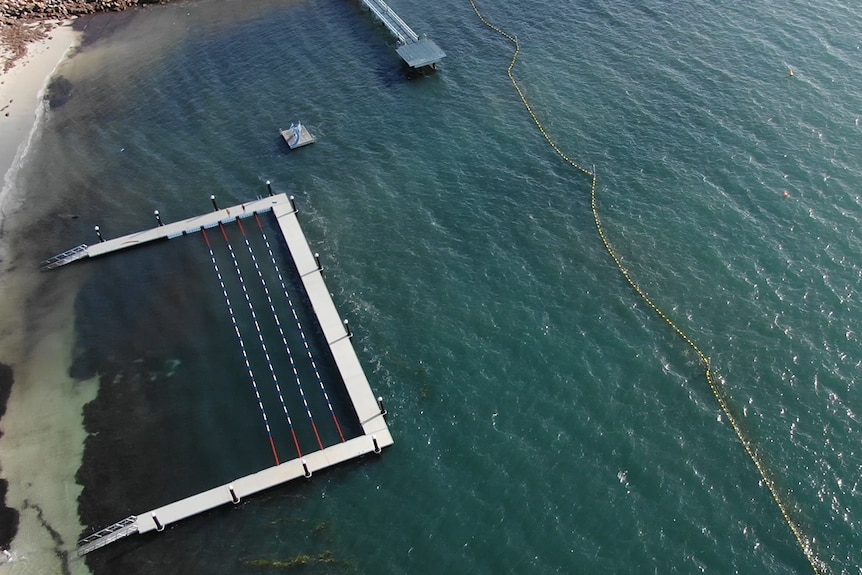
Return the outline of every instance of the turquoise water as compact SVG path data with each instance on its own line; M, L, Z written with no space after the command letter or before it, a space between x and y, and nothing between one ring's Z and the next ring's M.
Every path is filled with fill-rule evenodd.
M448 54L438 75L406 82L387 35L354 3L331 0L283 2L208 0L90 21L89 33L101 32L63 72L74 86L68 103L52 111L25 175L32 196L53 213L34 227L43 239L33 261L92 238L93 224L112 237L151 225L153 208L172 221L208 210L211 192L225 205L265 194L264 180L297 197L307 237L322 257L336 304L353 328L355 345L376 393L386 398L395 445L381 456L352 463L177 526L160 535L132 538L87 559L96 573L268 573L304 554L312 564L293 570L312 573L694 573L806 573L812 570L712 395L696 356L627 286L596 235L589 202L589 181L554 156L505 77L512 46L481 24L466 0L423 5L399 0L390 3L417 31L428 33ZM859 572L860 456L858 299L862 168L860 14L838 2L734 5L596 2L561 4L533 1L478 4L488 18L520 39L524 50L515 72L545 126L570 157L597 170L599 210L609 238L637 282L710 356L735 410L820 558L837 574ZM102 374L102 393L87 412L90 438L81 472L83 522L93 529L266 464L268 454L215 280L202 245L190 239L82 265L90 279L78 301L79 372ZM276 130L299 118L320 137L316 145L288 154Z

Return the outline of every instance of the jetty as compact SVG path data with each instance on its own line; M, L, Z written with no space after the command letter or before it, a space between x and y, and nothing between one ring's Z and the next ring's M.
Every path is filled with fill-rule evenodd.
M325 283L319 257L312 252L300 225L294 199L283 194L273 195L268 181L270 196L221 209L211 195L214 211L171 223L163 223L159 214L155 212L158 226L112 239L105 239L97 227L99 242L92 245L83 244L43 262L43 269L54 269L73 262L106 256L159 241L167 241L191 234L203 234L215 272L218 277L260 407L274 457L274 465L171 503L130 516L81 540L76 551L83 555L130 535L164 530L167 526L222 505L237 504L246 497L300 478L310 479L315 472L372 453L378 454L394 442L385 420L386 411L382 399L375 397L356 354L347 320L341 319ZM242 331L237 325L230 297L211 244L223 237L233 258L233 250L226 228L233 225L233 235L240 231L250 254L253 250L245 235L258 232L258 245L263 241L273 266L279 268L260 217L275 218L277 231L283 239L303 291L322 333L321 348L328 349L347 396L360 433L345 437L305 338L305 333L295 312L294 316L323 395L341 441L324 446L298 377L296 381L317 440L316 448L305 453L294 435L297 456L285 461L280 459L252 369L245 354ZM284 296L292 312L294 306L283 283ZM235 270L242 282L242 272L234 257ZM277 370L266 356L274 380ZM246 299L250 313L254 314L252 299ZM276 309L270 300L270 309L277 322ZM207 229L218 228L217 233L207 235ZM258 333L262 347L264 337Z
M430 69L436 69L436 65L446 56L445 52L432 40L425 37L419 37L394 10L389 7L384 0L360 0L362 5L372 13L376 19L384 25L397 42L396 52L409 67L415 70Z

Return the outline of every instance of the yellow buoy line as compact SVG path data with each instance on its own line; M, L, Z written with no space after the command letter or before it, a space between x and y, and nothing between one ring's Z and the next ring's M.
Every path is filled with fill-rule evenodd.
M478 8L474 0L470 0L473 10L482 23L508 40L514 45L514 52L507 70L508 77L533 121L545 139L557 155L572 167L589 177L591 181L591 208L598 234L604 246L628 284L640 297L696 354L704 367L706 381L746 452L754 464L783 517L816 575L826 575L830 571L825 562L817 556L812 543L812 539L805 534L799 524L791 516L790 505L781 494L775 481L758 453L754 444L746 435L731 410L727 395L723 387L716 379L712 371L709 357L705 355L697 345L671 318L667 316L631 276L608 239L600 219L597 204L597 177L594 169L590 170L582 166L566 155L546 130L514 76L513 71L520 54L521 46L517 37L506 32L485 18Z

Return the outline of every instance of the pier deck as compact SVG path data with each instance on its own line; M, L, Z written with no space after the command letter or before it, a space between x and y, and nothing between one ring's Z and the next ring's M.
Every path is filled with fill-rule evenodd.
M446 54L431 40L427 38L420 38L388 5L384 0L361 0L362 4L385 26L398 43L396 51L408 66L417 69L427 67L434 67Z
M361 436L326 449L308 454L302 459L295 459L266 469L150 511L137 517L135 525L138 533L153 531L162 531L166 526L222 505L239 503L243 498L284 483L301 478L310 478L314 472L318 471L366 454L379 452L383 446L393 444L387 431L373 437L369 436Z
M174 238L199 232L201 227L209 229L222 223L227 224L234 222L238 216L242 218L254 216L254 213L264 213L280 203L291 204L284 194L280 194L229 207L153 228L111 239L87 246L86 251L86 256L92 258L155 241Z
M274 215L330 351L362 430L361 435L236 479L231 482L129 518L91 535L79 543L78 554L82 555L131 534L163 530L166 526L222 505L239 502L242 498L302 477L309 478L315 472L369 453L377 453L394 443L380 406L375 398L353 347L350 333L345 328L323 279L322 271L300 226L294 204L283 193L124 236L79 249L75 258L94 258L152 242L196 233L201 230L271 211Z

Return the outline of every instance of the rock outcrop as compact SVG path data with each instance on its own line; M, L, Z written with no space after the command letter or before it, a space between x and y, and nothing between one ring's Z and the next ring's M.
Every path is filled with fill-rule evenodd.
M111 11L118 11L145 4L165 3L165 0L0 0L0 25L9 25L21 20L46 19L61 19L76 15L91 14L96 12Z
M45 38L53 27L55 21L77 16L102 12L119 11L147 4L164 4L171 0L0 0L0 73L7 71L26 53L28 44Z

